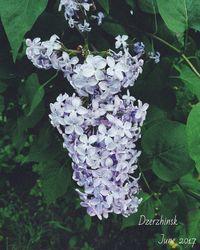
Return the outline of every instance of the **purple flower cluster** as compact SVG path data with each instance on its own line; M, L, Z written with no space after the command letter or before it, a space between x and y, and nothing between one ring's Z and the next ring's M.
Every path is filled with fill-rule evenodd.
M90 24L88 23L86 19L88 19L88 13L92 10L90 9L95 9L95 7L93 1L89 0L60 0L59 9L60 12L64 7L64 14L65 18L68 22L69 26L72 28L77 27L77 29L81 32L90 32L91 30ZM98 25L101 25L102 23L102 19L104 18L104 14L101 12L100 12L96 14L98 15L91 15L91 18L97 20ZM80 18L83 17L85 18Z
M41 42L41 39L37 37L38 38L33 39L33 41L30 39L26 39L26 43L27 47L26 50L26 54L28 58L33 64L35 66L38 68L43 69L49 69L53 67L56 68L54 65L55 59L54 61L55 56L57 59L57 52L61 50L61 45L59 41L59 37L57 35L53 35L48 41L45 41Z
M137 167L137 161L141 152L137 151L135 143L140 137L141 127L145 118L148 105L137 101L128 94L121 97L117 95L111 96L106 100L102 100L99 96L95 97L89 105L85 108L82 103L81 98L74 95L70 97L66 94L60 95L55 103L50 105L51 111L50 117L52 125L57 128L64 140L63 146L68 149L69 154L73 161L73 178L83 190L77 190L82 201L81 206L86 207L89 215L93 216L97 215L99 219L107 218L109 213L121 214L127 216L137 211L138 206L142 200L137 198L138 190L139 192L138 182L138 178L133 176Z
M105 99L111 95L119 93L122 88L126 88L129 86L133 86L135 82L138 77L142 72L143 60L139 59L138 55L132 56L127 48L120 52L116 53L110 50L109 55L104 58L101 56L88 55L84 63L85 64L77 64L74 68L74 73L68 79L69 81L76 90L80 96L84 96L93 95L97 93L101 95L101 98Z
M49 41L41 42L40 38L37 38L32 41L28 38L27 43L27 55L36 67L47 69L52 68L62 71L67 79L79 95L77 97L74 93L70 98L67 94L60 94L54 104L50 104L51 111L50 118L52 125L57 128L64 140L63 146L67 149L73 162L73 178L81 188L77 190L82 201L81 206L86 207L89 215L96 216L100 219L108 217L109 213L121 214L127 216L136 212L141 201L137 196L139 190L138 181L139 177L134 177L137 166L138 157L142 153L136 149L136 142L140 137L141 127L145 119L148 104L143 104L130 95L128 90L126 95L121 96L117 95L122 89L133 85L138 77L142 72L143 60L140 58L143 53L142 47L135 56L130 54L127 41L129 36L117 36L115 46L121 51L115 52L110 50L105 55L88 53L83 59L83 55L71 56L59 41L58 37L54 34ZM82 101L86 98L86 103Z
M117 53L111 50L109 50L106 57L89 54L84 61L84 63L80 63L79 57L75 56L70 57L69 53L62 51L62 47L57 36L53 35L49 41L41 42L40 38L36 38L32 41L28 38L26 42L28 47L26 52L27 56L33 63L37 67L46 69L53 68L62 71L64 75L80 96L100 95L103 100L112 95L120 92L122 88L126 88L130 86L133 86L138 77L142 72L143 61L141 58L142 53L132 56L125 41L119 35L116 39L116 47L119 48L122 43L123 49Z

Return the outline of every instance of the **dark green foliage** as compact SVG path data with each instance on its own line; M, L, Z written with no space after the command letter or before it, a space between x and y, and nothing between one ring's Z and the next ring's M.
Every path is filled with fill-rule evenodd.
M27 1L25 0L21 0L17 1L13 0L1 0L0 3L1 10L0 11L1 19L5 30L7 35L10 42L11 47L13 51L13 59L15 60L17 56L20 47L24 36L26 32L30 30L40 14L44 11L45 7L47 6L48 0L44 0L38 1L40 2L36 4L34 0Z
M55 33L62 37L62 42L68 47L74 49L79 45L83 45L84 41L79 33L68 28L62 13L57 12L59 1L48 0L0 0L0 123L1 127L0 134L0 249L4 250L93 250L107 249L112 250L149 250L172 249L173 245L160 246L158 242L163 232L167 238L182 238L197 238L194 248L187 244L179 244L176 249L197 249L200 242L200 130L200 59L199 53L200 49L200 0L101 0L95 1L97 8L107 15L101 27L94 26L89 36L89 43L100 51L113 47L114 37L119 34L128 34L132 41L143 41L148 52L155 50L161 52L161 62L156 64L145 55L144 71L131 91L132 95L151 105L142 132L142 141L137 145L142 151L139 164L140 180L142 202L138 212L127 218L112 215L108 220L100 221L87 215L85 209L81 208L72 178L71 161L62 146L62 140L48 122L49 106L61 92L73 93L73 89L62 75L52 71L46 71L35 69L25 56L25 38L40 36L43 41ZM177 215L178 226L138 226L140 213L151 219L163 217L172 218Z
M101 5L103 9L106 13L107 14L109 14L109 7L110 9L109 4L109 0L97 0L97 2Z
M161 179L165 181L172 181L176 180L185 174L192 170L193 163L188 154L187 149L187 141L186 130L185 125L177 122L173 122L164 120L159 123L154 125L146 131L143 137L142 142L142 148L144 153L146 154L151 165L151 168L156 175ZM162 135L159 137L156 135L158 134Z
M200 135L199 132L200 128L199 124L200 116L200 105L198 102L198 104L194 106L188 118L187 125L187 134L188 144L188 148L191 158L195 161L198 172L200 173L200 160L199 147L200 147L199 143L199 139Z

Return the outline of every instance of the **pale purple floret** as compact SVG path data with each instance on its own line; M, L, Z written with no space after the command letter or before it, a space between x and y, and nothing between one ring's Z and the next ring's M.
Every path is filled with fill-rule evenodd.
M97 23L99 27L101 25L103 20L105 17L103 13L102 12L98 12L97 15L92 15L91 17L96 20L97 20Z
M149 58L154 60L154 61L156 64L160 62L160 54L157 50L156 52L150 52L149 54Z
M133 45L133 49L136 54L143 54L145 51L145 46L143 42L138 42Z

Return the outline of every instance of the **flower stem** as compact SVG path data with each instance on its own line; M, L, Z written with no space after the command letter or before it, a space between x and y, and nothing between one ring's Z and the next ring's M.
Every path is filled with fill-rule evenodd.
M167 46L178 53L181 54L181 50L180 50L169 43L161 38L153 34L149 33L146 32L146 34L154 39L159 41Z
M47 84L57 77L58 73L57 71L55 75L54 75L44 83L40 86L40 88L44 88Z
M186 54L182 54L181 56L187 63L196 75L200 78L200 74L194 66L190 61L185 55Z
M180 50L169 43L161 38L155 35L150 33L145 33L150 36L154 39L159 41L167 46L179 54L180 54L180 55L182 58L188 65L196 75L200 78L200 74L193 64L191 62L184 53L180 52L182 51Z
M139 165L139 169L143 179L147 187L152 194L153 194L153 192L144 174L140 166Z

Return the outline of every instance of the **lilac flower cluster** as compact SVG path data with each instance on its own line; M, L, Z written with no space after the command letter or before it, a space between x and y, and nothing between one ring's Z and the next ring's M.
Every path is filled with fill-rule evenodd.
M48 41L41 42L41 40L42 39L38 38L33 39L33 41L30 39L26 39L26 43L27 47L26 50L26 54L28 58L33 64L35 66L38 68L45 69L49 69L53 67L54 67L54 57L58 57L57 56L56 52L60 50L61 49L61 45L59 41L59 37L57 35L53 35Z
M41 42L40 38L36 38L32 41L27 38L27 50L26 52L27 56L33 63L37 67L46 69L53 68L57 70L61 70L64 74L64 75L80 96L100 95L102 99L105 99L111 95L119 93L122 88L126 88L129 86L133 86L138 77L142 72L143 60L140 58L143 53L139 53L133 56L131 55L127 46L126 40L129 36L116 37L116 49L121 47L124 49L117 53L111 50L109 50L106 57L89 54L82 64L77 56L70 57L69 53L62 51L62 47L57 36L53 35L49 41Z
M69 26L72 28L76 27L82 32L90 32L91 30L90 24L86 21L86 18L91 9L95 9L94 2L90 0L60 0L59 9L60 12L64 6L64 14L65 18L68 22ZM98 12L97 15L91 15L91 18L96 19L99 26L100 25L101 25L104 15L102 12ZM84 19L82 18L81 20L81 17L84 17Z
M55 103L50 105L51 111L50 117L52 125L58 129L64 140L63 146L68 149L70 157L73 159L73 179L77 182L79 186L83 187L83 191L77 190L82 201L81 206L86 207L89 215L93 216L97 215L99 219L107 218L109 213L121 214L127 216L137 211L138 206L142 200L137 198L138 190L139 192L138 182L138 178L133 176L137 167L137 161L141 152L137 151L135 143L140 137L140 131L146 115L147 104L142 105L141 101L136 102L135 98L130 96L129 93L121 98L117 95L111 96L106 100L102 101L102 99L97 95L85 109L80 97L74 95L70 97L66 94L60 95Z
M109 49L105 55L88 53L84 57L81 52L74 56L71 56L70 51L64 48L56 35L53 35L49 41L41 42L40 38L35 38L32 42L29 38L27 41L27 55L36 67L47 69L52 68L62 71L67 79L77 92L78 96L74 94L70 97L66 94L58 96L57 100L54 104L50 104L51 111L50 118L52 125L57 128L64 140L63 146L68 150L69 154L73 161L73 178L81 188L77 190L82 201L81 206L86 207L89 215L96 216L100 219L108 217L109 213L121 214L126 217L137 211L138 206L142 200L137 197L139 190L138 181L139 177L134 177L137 166L138 157L142 153L136 149L136 142L140 137L141 127L145 119L148 104L143 105L141 101L137 101L134 97L130 96L129 92L121 97L117 94L123 89L133 85L138 77L142 72L143 60L140 58L143 53L142 44L138 44L139 52L134 55L130 53L127 42L128 36L117 36L115 46L118 51L117 53ZM82 102L85 98L86 102Z
M111 50L109 54L105 59L101 56L88 55L84 63L85 64L77 64L74 68L74 72L68 79L69 81L76 90L80 96L84 96L93 95L98 92L101 96L104 99L111 95L115 94L120 92L121 88L126 88L133 85L135 81L142 72L143 60L138 58L138 55L132 57L127 48L122 52L116 53Z

